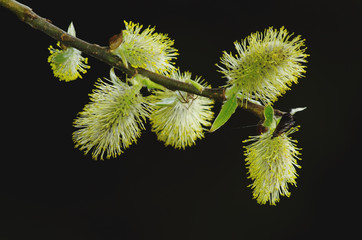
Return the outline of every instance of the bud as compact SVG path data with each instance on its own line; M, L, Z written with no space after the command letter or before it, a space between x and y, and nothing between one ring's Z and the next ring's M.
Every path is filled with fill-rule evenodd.
M122 32L119 34L117 34L113 36L109 39L109 47L110 51L112 51L118 48L121 43L122 43L123 39L123 37Z

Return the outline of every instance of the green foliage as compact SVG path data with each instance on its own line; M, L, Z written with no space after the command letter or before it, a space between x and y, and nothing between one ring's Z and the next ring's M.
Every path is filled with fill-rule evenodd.
M232 115L235 111L238 105L238 103L236 95L234 95L224 103L222 107L220 112L214 122L210 130L210 132L214 132L215 131L227 122Z
M199 83L194 81L190 79L191 80L187 80L186 82L191 84L201 93L203 92L204 88L204 86Z
M270 128L272 126L274 119L274 110L272 106L270 105L269 105L264 108L264 115L265 119L263 125L268 128Z

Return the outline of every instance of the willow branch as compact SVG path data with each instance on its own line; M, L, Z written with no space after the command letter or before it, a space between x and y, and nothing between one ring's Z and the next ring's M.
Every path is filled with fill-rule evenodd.
M163 86L171 90L178 90L198 95L212 99L218 102L223 102L225 99L225 88L206 88L201 92L191 84L183 82L155 73L142 68L134 68L130 66L126 67L118 56L115 55L110 52L108 47L102 47L96 44L92 44L76 37L70 35L66 32L56 26L49 20L40 16L33 12L31 8L14 0L0 0L0 5L8 9L16 15L22 21L34 28L44 33L65 45L76 48L84 53L97 59L121 71L130 76L134 76L136 74L140 74L148 78L154 82ZM247 102L247 104L239 104L245 109L251 112L261 119L263 119L264 106L253 102ZM275 110L275 115L281 115L285 113L276 109Z

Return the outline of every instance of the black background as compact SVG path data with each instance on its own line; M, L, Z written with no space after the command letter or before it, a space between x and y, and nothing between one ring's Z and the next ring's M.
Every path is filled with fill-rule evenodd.
M308 106L307 110L297 115L301 130L292 136L303 150L296 187L290 187L292 194L290 198L282 197L277 206L258 205L252 197L243 157L242 140L254 134L255 129L241 127L258 123L258 118L240 109L226 125L185 151L179 151L163 145L150 130L144 131L137 145L133 145L117 159L95 161L74 148L71 135L74 130L72 121L87 102L96 78L109 76L109 67L93 58L88 59L91 68L83 78L69 83L61 82L54 78L47 60L49 45L56 45L55 41L21 22L5 8L0 8L1 36L1 120L2 134L0 172L0 239L73 239L102 240L125 239L129 240L164 239L300 239L338 237L348 239L357 233L360 211L361 113L361 25L362 8L361 1L211 1L205 2L189 1L65 1L23 1L39 15L51 19L54 24L64 29L73 21L79 38L105 46L109 37L123 29L123 19L157 27L158 32L169 34L180 54L176 63L180 68L202 76L215 87L225 83L216 67L223 50L234 51L233 42L270 26L278 28L282 26L306 39L308 60L306 76L273 105L283 111L295 107ZM216 104L215 112L221 108Z

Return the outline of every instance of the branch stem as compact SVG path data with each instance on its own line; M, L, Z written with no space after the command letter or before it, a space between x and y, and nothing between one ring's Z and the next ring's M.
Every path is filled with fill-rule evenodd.
M96 44L92 44L71 35L54 25L51 21L40 16L33 12L31 8L14 0L0 0L0 5L8 9L12 12L22 21L34 28L44 33L65 45L76 48L86 54L122 71L127 75L132 76L136 74L140 74L148 78L152 81L165 87L171 90L178 90L206 97L214 100L218 102L223 102L225 99L225 88L206 88L201 92L195 87L192 84L183 82L140 68L126 67L118 56L111 54L108 47L102 47ZM251 112L261 119L264 119L264 106L253 102L246 102L248 103L240 106ZM275 109L275 114L278 115L285 113Z

